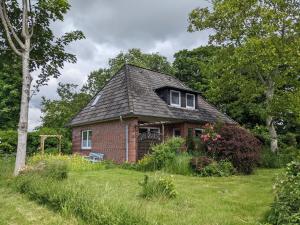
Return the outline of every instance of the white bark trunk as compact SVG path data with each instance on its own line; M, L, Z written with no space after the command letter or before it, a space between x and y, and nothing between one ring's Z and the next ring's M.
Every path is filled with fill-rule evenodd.
M25 166L26 153L27 145L28 120L29 103L30 95L30 90L32 79L29 69L29 60L30 44L30 40L29 38L25 40L25 49L22 53L22 93L21 100L20 113L18 129L18 140L16 160L14 174L16 177Z
M270 147L272 152L276 152L278 149L278 142L277 133L274 124L273 118L271 115L267 115L266 121L266 125L268 129L271 140ZM272 101L274 94L274 83L270 78L267 83L268 85L266 93L267 103L268 104Z

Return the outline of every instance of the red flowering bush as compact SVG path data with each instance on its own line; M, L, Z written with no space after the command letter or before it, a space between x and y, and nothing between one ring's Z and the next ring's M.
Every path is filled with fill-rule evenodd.
M224 125L217 133L212 125L206 125L206 132L201 137L202 141L206 144L206 148L207 154L217 160L221 160L226 159L231 161L233 165L237 170L239 172L247 174L251 174L254 168L258 164L261 148L261 144L259 140L255 138L252 134L245 129L234 125Z

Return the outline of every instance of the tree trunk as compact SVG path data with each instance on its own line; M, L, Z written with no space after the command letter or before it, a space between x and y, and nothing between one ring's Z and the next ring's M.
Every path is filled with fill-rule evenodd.
M269 113L270 113L269 111L266 119L266 125L268 129L269 133L271 139L270 148L272 152L276 152L278 149L278 142L277 133L274 125L273 116L272 117ZM266 93L267 103L268 104L272 101L274 94L274 83L271 78L270 78L267 83L268 85Z
M25 41L25 49L22 53L22 93L21 99L20 114L18 128L18 140L16 160L14 174L16 177L25 166L26 152L27 147L27 143L28 121L29 102L30 96L30 90L32 79L29 69L29 60L30 44L30 40L28 39L26 40Z

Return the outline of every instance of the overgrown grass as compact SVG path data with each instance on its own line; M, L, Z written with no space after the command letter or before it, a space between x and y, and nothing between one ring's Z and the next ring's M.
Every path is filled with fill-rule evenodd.
M106 161L99 163L92 163L86 160L81 156L76 154L72 155L68 155L48 154L43 155L39 154L35 154L35 155L29 158L28 163L30 165L34 165L42 161L63 161L67 163L68 167L71 171L87 171L103 169L110 165L110 162L106 162Z
M217 224L228 225L257 224L264 219L264 214L268 211L273 200L272 186L278 170L257 170L254 175L244 176L218 177L209 177L205 178L174 175L174 183L176 188L177 194L176 198L168 200L162 199L158 200L154 199L149 200L138 197L141 189L138 183L143 179L145 173L130 170L118 169L85 172L72 172L69 177L69 182L77 182L88 188L90 192L95 193L95 198L100 198L104 196L112 202L120 202L127 206L146 212L146 220L153 224L180 225L186 224L190 225L194 224L213 225ZM147 173L146 174L152 175L155 173Z
M144 199L139 196L141 189L139 182L143 179L145 174L152 176L155 173L149 172L139 172L132 170L126 170L118 168L107 169L89 170L84 169L80 171L79 167L74 167L75 169L69 173L68 179L61 181L56 184L39 181L34 182L31 187L34 192L25 191L26 195L32 195L32 199L39 198L33 195L43 195L49 193L47 198L54 202L58 199L69 199L57 209L67 213L69 209L73 214L79 215L82 214L81 219L87 224L91 223L88 218L83 217L90 213L100 213L94 217L97 218L105 212L114 217L115 213L128 217L141 213L142 217L151 224L164 224L169 225L195 224L212 225L219 224L226 225L259 224L263 219L265 214L270 208L273 198L272 187L274 179L281 170L259 169L251 176L211 177L203 178L197 177L174 175L174 183L178 194L174 199ZM13 210L7 214L5 218L7 218L11 215L10 221L13 221ZM123 216L117 215L117 222ZM110 212L111 208L116 212ZM52 191L58 193L53 195ZM48 205L52 204L44 203Z
M173 159L167 161L166 164L163 169L165 171L172 174L188 175L192 175L193 173L192 169L190 165L191 156L187 154L179 154Z

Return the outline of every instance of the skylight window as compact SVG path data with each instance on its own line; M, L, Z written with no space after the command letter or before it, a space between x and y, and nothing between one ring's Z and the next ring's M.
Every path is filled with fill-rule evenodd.
M95 106L99 100L101 96L101 93L99 93L95 98L93 102L92 101L92 106Z

